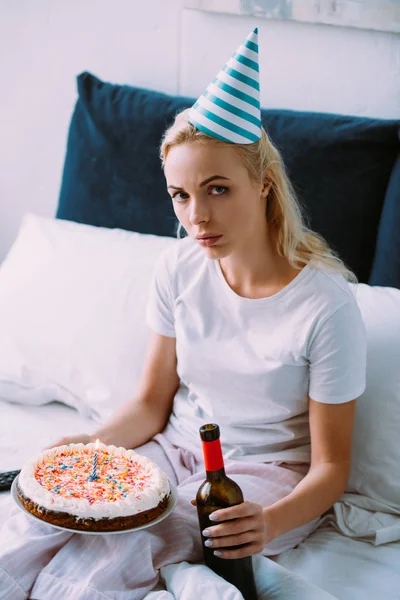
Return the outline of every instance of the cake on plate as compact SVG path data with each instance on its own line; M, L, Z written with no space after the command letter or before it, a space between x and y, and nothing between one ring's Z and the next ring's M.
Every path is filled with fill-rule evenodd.
M29 512L43 520L56 525L82 531L115 531L128 529L149 523L161 515L167 507L171 492L168 477L156 464L133 450L128 450L122 447L79 443L60 446L44 451L30 460L23 466L16 483L16 492L20 501ZM94 461L97 468L93 471Z

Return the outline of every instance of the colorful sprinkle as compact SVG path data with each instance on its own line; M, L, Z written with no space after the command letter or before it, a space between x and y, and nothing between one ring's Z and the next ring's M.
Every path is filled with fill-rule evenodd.
M47 463L39 464L35 472L35 477L40 484L55 495L67 498L73 498L86 499L90 505L99 502L112 502L133 495L136 499L141 497L137 494L142 492L151 475L146 468L125 457L112 456L103 450L98 450L97 480L90 480L93 464L93 451L85 448L84 450L67 452L54 456L52 464Z

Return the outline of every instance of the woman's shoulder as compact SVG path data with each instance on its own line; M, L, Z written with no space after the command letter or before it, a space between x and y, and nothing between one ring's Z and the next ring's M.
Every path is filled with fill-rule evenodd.
M361 312L356 297L357 289L357 285L348 282L342 274L326 268L320 265L310 265L313 275L310 279L307 288L308 300L306 304L313 316L313 320L314 328L317 324L320 326L329 320L335 315L335 320L342 320L347 322L355 319L357 322L361 317Z
M312 274L307 284L304 288L302 297L299 301L299 308L301 319L306 331L306 356L310 357L310 349L314 347L314 361L318 352L331 352L333 346L339 344L344 348L350 338L364 348L365 344L365 334L361 312L356 297L356 286L348 282L342 274L320 265L310 265L309 269Z
M311 281L314 287L316 292L331 299L332 301L342 303L355 302L355 286L347 281L343 275L343 274L328 268L321 264L312 262L308 265L314 276Z

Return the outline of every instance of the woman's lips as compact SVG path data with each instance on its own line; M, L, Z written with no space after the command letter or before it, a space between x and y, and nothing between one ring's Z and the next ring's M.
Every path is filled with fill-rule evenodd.
M215 244L222 236L223 235L219 235L219 236L210 237L202 239L198 239L199 244L203 246L211 246Z

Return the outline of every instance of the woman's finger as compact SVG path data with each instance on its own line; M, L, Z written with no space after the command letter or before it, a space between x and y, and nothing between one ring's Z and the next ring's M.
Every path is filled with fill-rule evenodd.
M248 517L226 522L216 526L208 527L202 532L204 536L211 538L220 537L231 535L235 535L243 533L247 531L254 530L256 529L257 521L252 517Z
M232 559L241 558L254 555L262 551L263 547L262 545L254 543L250 543L252 544L247 544L242 547L234 550L227 550L219 549L214 551L214 554L219 557L225 559Z
M207 539L205 542L206 547L214 548L222 549L231 546L237 546L245 544L249 544L257 542L258 532L252 531L248 531L243 533L235 535L230 535L218 538Z
M214 520L220 522L227 520L236 519L250 516L255 514L259 509L259 505L248 501L246 501L234 506L217 510L212 513L211 520Z

